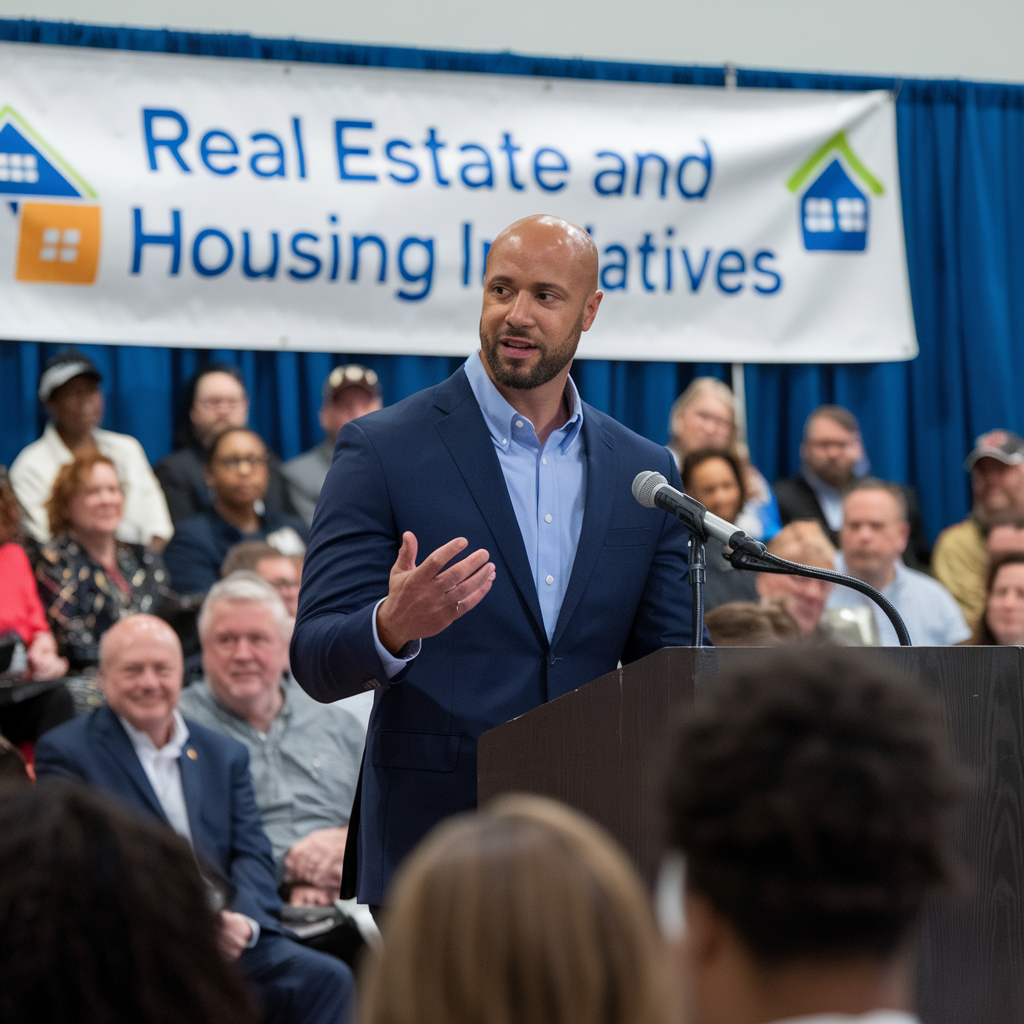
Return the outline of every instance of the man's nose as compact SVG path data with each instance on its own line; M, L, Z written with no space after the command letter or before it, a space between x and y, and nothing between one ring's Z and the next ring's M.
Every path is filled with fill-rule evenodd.
M518 325L528 323L532 318L532 297L528 292L520 291L517 295L513 303L506 316L506 321L511 325Z

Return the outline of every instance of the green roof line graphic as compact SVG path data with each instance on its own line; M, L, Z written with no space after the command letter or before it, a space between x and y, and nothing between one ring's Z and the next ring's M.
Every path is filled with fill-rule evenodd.
M31 136L35 143L45 150L47 155L55 165L59 165L62 172L74 180L89 197L97 198L97 194L71 166L8 104L0 110L0 122L8 117L17 123L21 130Z
M786 184L789 190L794 193L802 186L818 165L831 150L838 150L845 158L852 169L876 196L884 193L883 185L865 166L855 154L848 143L845 131L840 131L821 146L793 175Z

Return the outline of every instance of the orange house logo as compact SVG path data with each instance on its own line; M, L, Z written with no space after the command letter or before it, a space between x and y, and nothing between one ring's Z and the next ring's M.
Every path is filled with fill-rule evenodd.
M96 194L72 168L9 106L0 111L0 198L5 199L12 213L20 219L15 276L18 281L84 285L93 284L98 269L101 237L101 208L95 204Z

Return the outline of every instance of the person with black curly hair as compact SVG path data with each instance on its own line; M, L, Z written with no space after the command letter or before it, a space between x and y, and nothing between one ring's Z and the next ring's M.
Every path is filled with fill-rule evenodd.
M952 818L961 788L960 776L947 751L936 702L919 686L849 652L820 650L772 652L722 677L684 718L674 739L665 795L670 853L663 868L659 907L665 926L675 925L684 971L690 979L699 1024L759 1024L813 1017L815 1024L862 1021L874 1024L914 1024L908 939L928 895L957 881L952 842Z
M240 973L218 953L218 917L188 842L160 824L143 821L81 785L51 782L38 786L0 787L0 1019L7 1024L56 1024L68 1021L103 1021L107 1024L251 1024L259 1015Z

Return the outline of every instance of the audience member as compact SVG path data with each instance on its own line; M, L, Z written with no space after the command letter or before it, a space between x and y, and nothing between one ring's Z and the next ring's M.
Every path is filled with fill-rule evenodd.
M218 947L225 958L236 961L262 994L267 1021L336 1022L344 1017L353 986L350 970L338 960L300 946L282 932L271 847L261 826L250 777L248 751L243 744L183 718L177 706L182 683L182 653L178 638L167 624L149 615L138 615L116 624L104 636L101 648L100 679L108 705L48 732L36 745L36 769L40 779L54 776L82 780L120 799L126 806L145 817L162 821L190 843L202 867L231 892L219 914Z
M19 512L16 499L0 466L0 642L0 651L5 652L0 661L0 732L15 743L32 742L46 730L72 717L73 707L68 690L61 681L68 671L68 661L60 656L40 600L31 566L23 548L16 541L19 529Z
M984 609L975 626L971 636L965 643L969 645L987 645L1024 646L1024 551L1011 551L994 558L989 567L986 583L986 599Z
M24 513L26 530L41 544L52 537L45 508L60 467L81 456L102 454L111 460L125 489L124 515L118 529L118 538L126 542L160 548L171 538L173 530L164 495L142 448L134 437L100 429L104 414L104 398L100 387L101 377L92 361L74 349L59 353L47 362L39 379L38 396L50 416L41 438L27 446L16 458L10 469L10 480Z
M902 617L914 644L920 646L940 646L956 644L969 637L970 631L956 602L942 584L925 574L909 568L900 560L909 536L904 490L897 485L872 478L862 478L847 492L843 507L843 523L840 531L841 553L836 560L836 569L871 585L890 601ZM836 587L828 599L829 608L866 607L871 608L881 646L895 646L899 643L895 630L883 611L869 598L847 587Z
M327 473L331 465L337 434L346 423L384 407L377 375L372 369L356 364L336 366L325 380L322 389L322 404L319 413L319 422L325 437L317 446L285 463L281 469L291 501L297 513L307 524L311 524L316 504Z
M775 496L762 474L749 462L745 448L739 445L737 433L735 399L732 390L720 380L710 377L700 377L694 379L674 403L670 411L668 448L672 451L678 467L689 452L704 448L728 449L738 456L743 467L745 499L737 524L752 536L765 541L775 534L782 525Z
M338 898L348 826L363 750L366 729L352 713L337 704L322 705L310 698L286 672L292 621L274 587L250 572L238 571L212 586L198 619L203 655L204 679L184 690L179 706L187 718L242 742L248 749L256 801L275 859L278 880L289 888L291 903L328 905Z
M993 559L1012 552L1024 552L1024 510L993 514L985 535L986 549L989 565Z
M240 570L256 573L273 586L284 603L292 620L296 617L301 574L301 557L284 555L276 548L264 541L245 541L230 548L221 568L221 577L225 578Z
M1024 513L1024 437L998 428L980 436L964 464L971 477L973 508L967 519L945 529L937 538L933 562L934 575L956 599L967 621L977 622L985 606L985 582L989 556L984 536L997 517Z
M731 601L717 606L706 614L705 623L715 647L772 647L794 642L800 638L800 630L791 613L780 603L766 602L762 604L746 601Z
M220 577L220 568L231 547L243 541L267 540L285 554L301 552L309 532L304 522L293 516L263 506L263 499L267 491L269 476L268 450L259 436L247 428L232 427L227 429L211 442L206 454L205 478L214 497L214 506L177 525L175 536L166 553L166 563L179 594L205 593Z
M837 544L842 520L843 494L854 481L868 473L868 463L857 418L848 410L838 405L823 405L814 410L805 422L801 448L801 474L791 478L777 481L773 484L778 500L783 524L796 520L815 519L826 529L833 544ZM909 541L903 556L906 565L919 570L927 570L930 557L929 546L915 491L908 487L901 487L908 511Z
M78 457L59 469L46 507L52 539L41 548L36 568L37 585L61 655L69 660L71 676L68 683L79 712L103 702L94 680L102 634L121 618L141 612L154 613L175 600L161 554L116 539L126 500L113 462L106 456L94 451Z
M961 788L960 775L946 750L939 707L923 688L847 651L819 649L770 653L720 677L695 707L691 706L675 736L666 787L666 818L670 855L663 866L658 905L664 930L679 938L680 965L690 984L695 1017L703 1024L798 1024L912 1024L913 963L906 946L928 896L957 882L952 820Z
M238 369L225 364L211 363L196 373L186 385L183 415L175 435L176 449L157 463L155 470L165 493L171 517L175 526L212 508L214 503L204 470L207 448L214 439L230 428L244 428L248 425L249 399ZM275 453L267 451L268 482L265 495L261 499L266 509L285 514L294 514L281 473L281 464Z
M360 1024L526 1024L673 1024L680 1016L665 949L659 941L646 894L626 857L597 826L570 809L540 797L503 797L475 815L464 815L440 824L412 853L395 882L383 924L384 946L370 967L361 1005Z
M702 448L689 452L683 459L681 474L684 490L716 515L734 524L746 500L743 466L738 457L726 448ZM725 603L735 601L757 601L755 574L747 571L736 570L723 554L726 546L710 537L704 546L707 566L704 606L707 611Z
M239 974L218 954L217 919L188 843L165 828L138 819L84 787L53 783L0 790L0 1018L7 1024L64 1024L68 1022L103 1022L107 1024L248 1024L257 1018L256 1008Z

